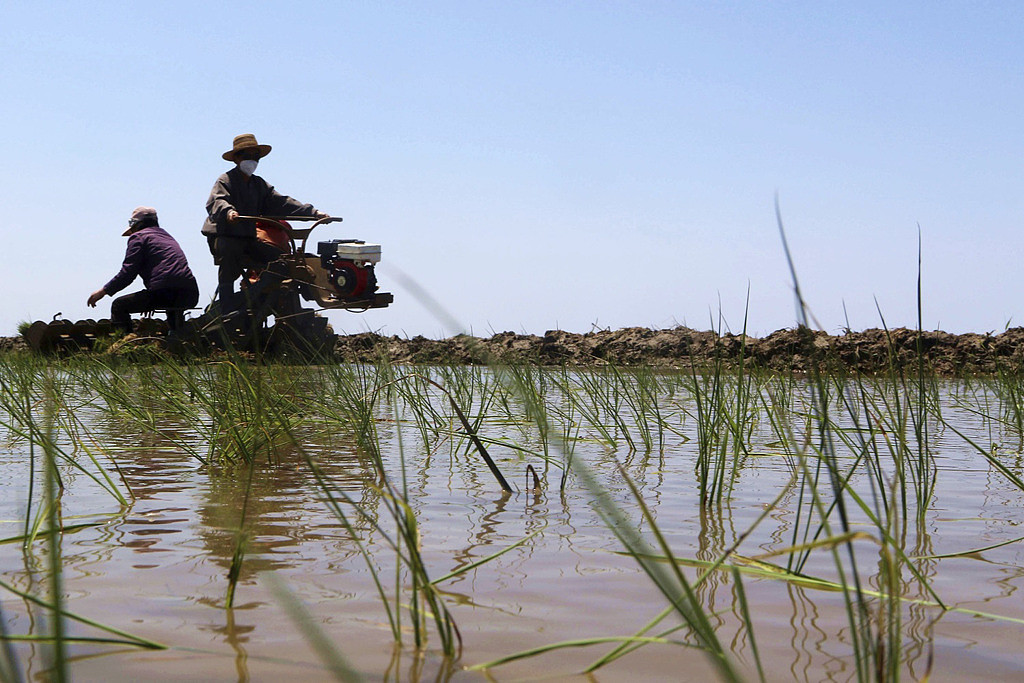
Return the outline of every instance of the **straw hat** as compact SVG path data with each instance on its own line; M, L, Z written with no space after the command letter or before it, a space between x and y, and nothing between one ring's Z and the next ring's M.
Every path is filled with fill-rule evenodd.
M269 154L271 150L271 145L260 145L253 134L243 134L235 137L233 141L233 148L222 155L223 159L234 162L237 154L242 151L255 148L259 151L259 159Z
M140 206L133 210L129 223L128 228L123 232L123 236L128 236L133 233L142 228L158 224L157 213L154 208Z

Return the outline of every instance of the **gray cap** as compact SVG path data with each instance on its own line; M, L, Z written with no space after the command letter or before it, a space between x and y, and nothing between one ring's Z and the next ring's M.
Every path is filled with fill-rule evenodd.
M138 229L140 223L144 222L151 225L156 225L158 221L156 209L151 207L140 206L133 210L129 222L129 226L122 236L127 236Z

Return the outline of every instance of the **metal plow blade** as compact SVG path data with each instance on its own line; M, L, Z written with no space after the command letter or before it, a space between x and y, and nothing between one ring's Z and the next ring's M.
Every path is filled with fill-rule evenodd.
M32 351L44 353L73 352L91 349L98 338L113 333L114 327L109 319L94 320L89 319L73 322L66 320L55 320L51 322L36 321L22 334ZM151 318L142 318L136 322L135 332L141 336L161 337L166 335L166 322Z

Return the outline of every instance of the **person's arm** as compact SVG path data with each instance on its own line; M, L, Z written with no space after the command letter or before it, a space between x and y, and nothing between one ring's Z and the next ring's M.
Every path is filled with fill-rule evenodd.
M132 235L129 239L125 257L121 269L102 289L97 291L94 295L101 291L108 295L113 295L128 286L140 274L144 258L144 239L140 236Z
M307 216L320 218L328 215L316 209L310 204L302 203L289 196L281 194L268 184L266 188L266 195L263 202L265 215L274 216Z
M206 208L209 216L215 224L221 225L226 221L230 221L229 212L233 212L236 220L238 214L231 202L230 192L227 180L227 174L222 174L215 182L206 204Z

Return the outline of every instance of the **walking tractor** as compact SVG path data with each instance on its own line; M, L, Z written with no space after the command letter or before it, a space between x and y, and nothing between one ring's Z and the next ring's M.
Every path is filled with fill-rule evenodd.
M312 231L321 226L342 221L337 217L324 218L240 216L240 220L254 221L261 239L276 246L281 252L278 258L265 264L255 262L243 278L240 291L218 298L197 317L186 320L181 328L169 336L165 322L148 317L134 322L135 332L141 338L162 338L177 348L216 347L256 352L311 351L331 350L334 340L334 332L320 310L339 309L358 312L389 306L393 301L393 294L379 291L374 267L381 259L381 245L354 239L333 239L317 242L315 255L306 250ZM70 322L57 320L49 322L36 321L23 334L33 350L46 352L91 348L97 337L110 332L110 320ZM292 225L292 221L315 221L308 227L300 228ZM317 304L317 308L304 307L303 301Z

